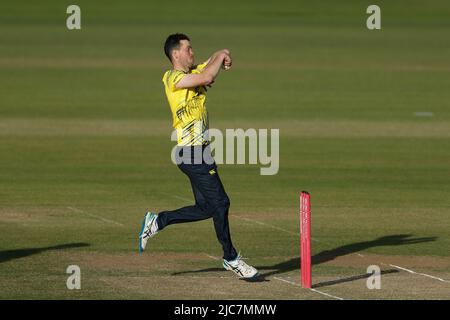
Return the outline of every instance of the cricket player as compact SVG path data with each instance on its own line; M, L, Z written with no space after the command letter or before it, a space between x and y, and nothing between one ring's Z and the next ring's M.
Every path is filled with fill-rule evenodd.
M228 70L232 67L232 60L229 50L225 49L215 52L208 60L201 64L194 66L194 53L188 36L179 33L168 36L164 46L165 53L172 65L172 69L165 73L162 80L173 118L173 126L177 132L177 147L176 151L178 168L189 178L195 199L195 205L187 206L171 211L163 211L158 214L150 212L145 213L139 237L139 253L144 250L149 239L170 224L190 222L204 220L212 217L217 237L223 249L223 267L235 273L241 278L249 279L258 276L258 271L253 267L248 265L237 252L233 246L230 234L228 216L230 202L219 177L217 166L212 157L207 135L208 125L208 113L206 107L206 96L207 88L213 84L221 69Z

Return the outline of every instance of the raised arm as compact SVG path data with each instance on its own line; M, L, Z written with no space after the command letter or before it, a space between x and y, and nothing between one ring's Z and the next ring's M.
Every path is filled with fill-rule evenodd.
M221 53L225 53L226 55L230 56L230 51L227 49L223 49L221 50L216 52L204 63L208 64L214 56L215 56Z
M199 86L203 86L211 84L217 76L223 64L224 65L231 65L231 59L229 55L229 51L226 49L214 53L207 61L207 65L200 74L189 74L185 76L176 84L176 88L190 88Z

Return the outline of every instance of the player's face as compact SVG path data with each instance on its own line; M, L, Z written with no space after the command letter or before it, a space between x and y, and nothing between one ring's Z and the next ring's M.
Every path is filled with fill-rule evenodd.
M189 41L187 40L181 40L180 42L179 57L180 62L184 65L190 68L194 65L194 53L191 45Z

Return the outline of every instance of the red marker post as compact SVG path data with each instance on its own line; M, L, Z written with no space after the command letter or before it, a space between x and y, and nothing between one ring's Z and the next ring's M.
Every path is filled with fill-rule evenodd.
M300 194L300 229L301 237L300 241L301 265L301 277L302 287L307 288L311 288L312 281L311 264L311 211L310 194L303 190Z

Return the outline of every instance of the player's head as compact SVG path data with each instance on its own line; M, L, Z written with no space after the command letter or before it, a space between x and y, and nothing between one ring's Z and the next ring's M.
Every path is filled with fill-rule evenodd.
M192 67L194 63L194 55L190 41L189 37L187 35L179 33L169 35L165 42L164 51L166 55L173 65L175 63L188 68Z

